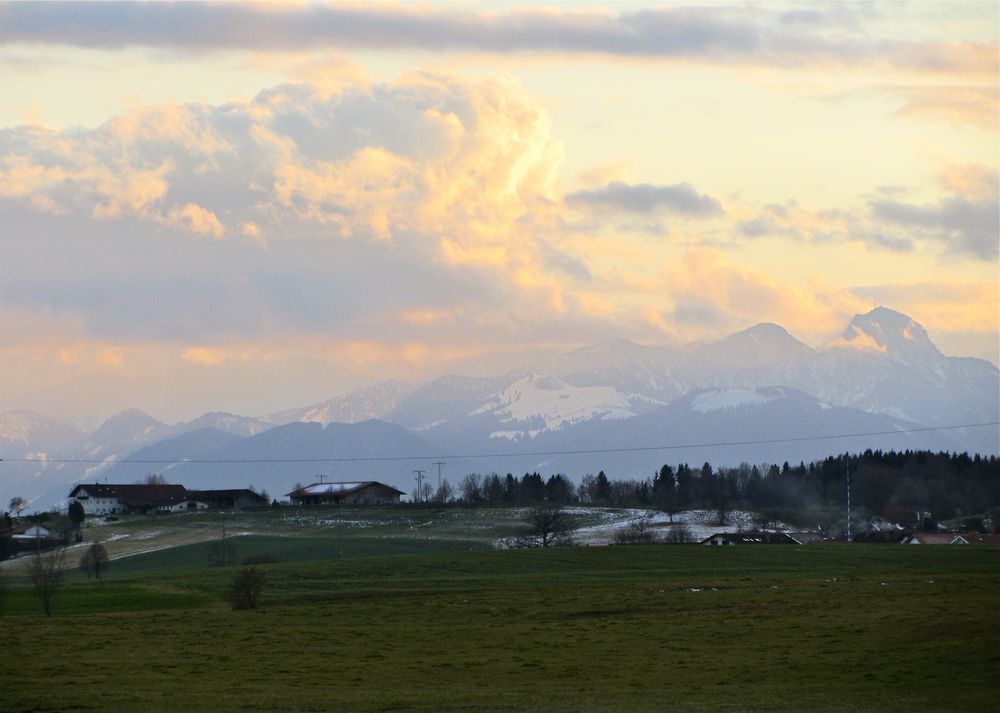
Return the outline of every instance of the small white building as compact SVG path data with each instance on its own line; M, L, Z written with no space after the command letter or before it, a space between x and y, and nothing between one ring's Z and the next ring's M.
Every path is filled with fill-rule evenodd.
M156 511L159 513L174 513L200 511L209 509L208 503L192 499L186 499L176 503L170 503L159 506Z
M46 528L40 525L35 524L13 535L13 540L21 542L34 542L46 540L51 537L51 532Z

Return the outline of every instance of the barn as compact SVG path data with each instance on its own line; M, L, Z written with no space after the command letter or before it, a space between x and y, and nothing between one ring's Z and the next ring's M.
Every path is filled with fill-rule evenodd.
M292 503L301 505L364 504L392 504L399 503L403 492L390 486L374 481L357 481L353 482L319 482L299 488L287 494Z

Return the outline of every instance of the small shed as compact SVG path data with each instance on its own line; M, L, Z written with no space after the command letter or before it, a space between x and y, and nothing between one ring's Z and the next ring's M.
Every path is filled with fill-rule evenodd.
M287 494L293 503L301 505L364 504L399 504L403 492L395 488L376 481L356 481L354 482L321 482L302 487Z
M24 523L24 526L18 527L20 523L16 523L13 528L13 540L21 542L33 542L49 540L52 537L49 529L37 524L32 524Z

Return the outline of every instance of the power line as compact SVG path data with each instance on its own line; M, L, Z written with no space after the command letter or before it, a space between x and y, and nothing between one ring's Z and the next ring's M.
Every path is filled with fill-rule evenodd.
M643 452L715 447L728 447L817 441L861 437L956 430L999 426L999 421L972 424L848 433L826 435L735 441L723 441L634 447L515 452L511 453L488 453L448 455L450 459L502 458ZM216 459L128 459L109 461L102 459L70 459L6 458L0 459L0 468L5 463L110 464L152 464L175 463L210 464L281 463L339 463L413 461L432 461L442 456L407 455L399 456L304 458Z

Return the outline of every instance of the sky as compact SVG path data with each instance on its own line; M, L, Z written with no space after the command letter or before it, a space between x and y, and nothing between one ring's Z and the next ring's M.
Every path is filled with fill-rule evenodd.
M376 381L498 369L538 350L562 350L620 337L650 345L714 340L764 321L778 323L812 347L834 342L854 315L885 305L917 319L945 354L999 360L998 4L994 2L597 4L573 3L41 3L0 5L0 409L31 408L90 427L123 407L140 407L165 420L188 419L210 409L257 415L320 401Z

